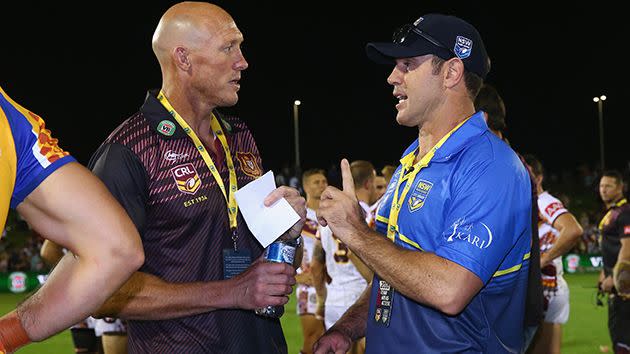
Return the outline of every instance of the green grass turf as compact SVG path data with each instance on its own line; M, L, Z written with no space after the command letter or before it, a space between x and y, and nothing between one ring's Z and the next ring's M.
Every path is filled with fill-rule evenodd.
M606 307L595 307L595 285L597 281L597 274L567 274L566 278L571 290L570 296L571 310L569 322L564 326L563 341L563 353L598 353L600 345L610 346L606 322L607 318ZM65 331L41 343L32 344L18 351L19 354L55 354L72 353L73 349L69 330ZM281 320L284 332L287 339L289 354L297 354L301 348L302 340L302 334L299 319L295 312L295 297L293 296L286 308L285 314ZM6 313L15 307L17 303L23 299L25 295L0 293L0 313Z

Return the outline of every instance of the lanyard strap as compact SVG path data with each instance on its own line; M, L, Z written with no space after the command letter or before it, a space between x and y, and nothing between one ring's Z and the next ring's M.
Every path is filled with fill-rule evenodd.
M401 170L401 174L395 189L389 216L387 232L387 237L393 242L395 242L396 234L399 234L398 220L402 203L405 199L419 172L428 165L434 156L435 152L445 143L450 136L468 120L468 118L460 123L447 134L443 137L438 142L426 155L421 158L419 162L414 165L415 158L419 147L403 157L400 161L402 166ZM403 181L407 181L405 186L399 196L400 187Z
M627 203L627 202L626 198L623 198L615 204L615 206L610 208L601 220L598 226L599 231L600 229L600 234L604 227L608 222L612 212L615 207L619 207ZM601 234L600 237L601 239Z
M237 178L233 162L227 141L222 129L216 116L212 113L211 120L211 129L214 134L219 140L225 153L225 157L229 173L229 191L226 192L225 186L216 166L199 138L186 122L175 110L167 99L161 90L157 98L182 127L187 134L193 141L197 149L216 181L226 201L230 226L235 234L237 226L237 220L238 208L235 196L237 189ZM234 243L236 241L233 236Z

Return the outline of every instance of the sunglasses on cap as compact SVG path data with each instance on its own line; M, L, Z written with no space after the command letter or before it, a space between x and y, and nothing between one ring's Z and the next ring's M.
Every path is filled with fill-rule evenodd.
M437 47L447 50L453 57L457 57L453 50L448 48L433 37L419 29L413 24L406 24L401 27L394 33L392 38L393 42L400 45L404 45L404 42L409 34L413 33L421 37Z

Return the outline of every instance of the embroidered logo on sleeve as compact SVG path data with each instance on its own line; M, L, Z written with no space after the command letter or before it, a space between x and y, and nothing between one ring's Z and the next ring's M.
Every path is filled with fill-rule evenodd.
M249 152L237 152L236 155L238 161L239 161L241 169L246 175L256 178L260 177L262 174L261 168L257 165L256 159L253 153Z
M558 212L564 208L563 204L559 202L555 202L550 204L545 208L545 213L551 218L553 218L557 212Z

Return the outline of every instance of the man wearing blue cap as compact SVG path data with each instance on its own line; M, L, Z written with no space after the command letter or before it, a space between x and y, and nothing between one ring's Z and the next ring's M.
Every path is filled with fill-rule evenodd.
M490 62L480 35L472 25L456 17L429 13L396 32L393 43L370 43L367 47L367 55L376 62L395 64L388 80L398 101L396 119L399 124L419 129L419 137L404 152L377 214L377 232L371 231L365 224L353 190L353 184L347 161L342 161L343 191L329 186L322 195L318 217L323 225L329 225L333 232L375 272L372 286L315 345L315 353L346 352L352 340L365 335L367 340L366 353L421 353L444 352L489 353L517 353L523 347L523 324L531 238L531 187L527 171L514 151L491 132L483 119L483 112L475 112L474 100L490 68Z

